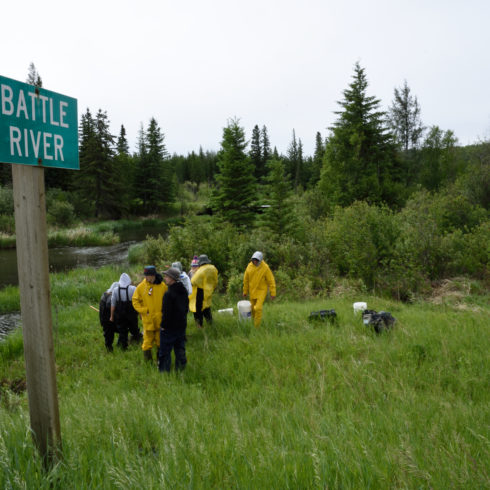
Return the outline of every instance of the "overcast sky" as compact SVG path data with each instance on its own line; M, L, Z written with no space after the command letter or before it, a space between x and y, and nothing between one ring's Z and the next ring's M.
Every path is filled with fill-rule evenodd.
M96 0L73 2L67 0L21 1L3 1L0 10L0 75L25 82L31 61L41 75L44 88L78 99L79 119L88 107L94 115L99 108L107 112L113 134L119 134L121 123L125 126L131 149L135 150L139 128L154 117L163 131L168 152L186 155L190 151L219 149L223 130L229 118L239 118L249 140L254 124L266 125L272 145L285 154L294 130L303 143L305 155L313 154L317 130L325 137L336 118L337 103L352 80L354 64L358 61L365 70L369 84L367 93L380 99L382 108L386 111L393 101L394 88L403 86L404 79L418 100L424 125L453 130L460 143L467 144L490 138L490 0Z

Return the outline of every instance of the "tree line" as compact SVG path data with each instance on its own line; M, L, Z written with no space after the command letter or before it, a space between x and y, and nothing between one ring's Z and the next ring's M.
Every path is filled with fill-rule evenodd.
M302 142L293 129L291 142L285 154L279 154L270 141L267 126L254 125L249 143L238 119L230 119L224 129L220 150L216 152L200 150L184 155L170 154L167 149L164 132L154 117L139 131L136 151L131 154L124 124L116 137L111 133L108 113L100 109L94 114L87 108L80 118L79 135L80 172L71 172L55 169L45 169L46 189L57 189L58 200L64 200L80 218L115 218L162 213L174 204L184 183L195 192L202 183L213 189L208 208L234 224L251 223L261 206L279 216L277 200L284 202L289 193L306 199L312 215L318 217L331 214L336 206L347 206L356 201L386 205L392 209L401 209L416 190L423 189L434 192L459 180L465 180L476 204L488 209L488 141L461 149L453 132L435 126L425 127L421 120L421 108L406 81L403 86L394 90L394 98L387 112L382 110L380 100L368 94L368 83L365 70L356 62L350 85L345 89L336 114L337 118L326 137L316 132L314 155L305 156ZM42 79L32 63L26 82L42 87ZM1 166L0 182L4 187L11 182L9 166Z

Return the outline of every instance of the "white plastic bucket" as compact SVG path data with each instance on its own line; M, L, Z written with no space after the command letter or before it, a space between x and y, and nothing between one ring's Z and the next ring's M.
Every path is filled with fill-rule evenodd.
M220 309L219 308L218 313L223 314L228 314L233 315L233 308L228 308L224 309Z
M238 301L237 306L239 319L244 320L252 319L251 318L251 302L247 300L241 300L243 301Z
M367 303L365 302L354 302L353 305L354 314L358 314L367 309Z

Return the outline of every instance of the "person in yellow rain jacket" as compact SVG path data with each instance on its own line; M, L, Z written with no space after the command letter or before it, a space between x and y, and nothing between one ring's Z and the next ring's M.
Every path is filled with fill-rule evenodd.
M208 323L212 323L212 315L211 311L212 297L214 291L218 283L218 271L214 265L212 265L210 259L204 254L199 256L198 261L198 268L193 274L191 280L192 288L192 292L189 298L189 309L193 312L195 321L198 328L202 327L204 317Z
M251 304L251 311L255 328L260 325L262 317L263 304L266 298L268 289L269 289L272 301L276 295L276 286L274 277L269 267L263 259L263 252L256 251L253 255L250 262L245 270L243 284L243 297L249 295Z
M145 279L137 286L132 298L132 303L134 308L140 315L142 319L143 329L143 340L142 347L144 358L150 362L152 359L152 349L155 344L158 350L160 343L160 326L162 318L162 308L163 294L167 291L167 287L163 280L161 274L158 274L154 266L145 266L144 271Z

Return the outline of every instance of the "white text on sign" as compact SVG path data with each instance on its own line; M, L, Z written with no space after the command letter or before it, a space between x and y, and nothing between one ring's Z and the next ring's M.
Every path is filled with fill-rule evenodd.
M10 145L10 156L26 157L33 156L37 159L64 161L63 150L63 136L52 131L43 131L28 129L21 123L26 121L41 122L53 127L70 128L66 120L66 110L68 103L62 100L56 102L53 98L39 94L34 91L15 90L7 84L0 84L0 107L2 115L16 118L20 126L25 128L21 129L16 125L10 125L9 129Z

